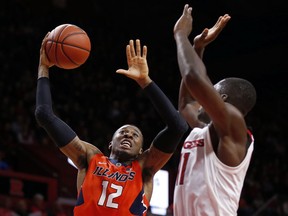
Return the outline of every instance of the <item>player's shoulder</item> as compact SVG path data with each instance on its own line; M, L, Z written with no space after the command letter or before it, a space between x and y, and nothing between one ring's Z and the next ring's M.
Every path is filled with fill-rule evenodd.
M84 144L86 149L87 159L89 163L95 155L104 156L104 155L100 150L99 148L98 148L94 145L90 143L88 143L84 141L83 142Z
M99 148L98 148L94 145L90 143L83 141L81 142L84 144L88 154L90 154L90 153L94 155L95 154L103 154L100 150Z

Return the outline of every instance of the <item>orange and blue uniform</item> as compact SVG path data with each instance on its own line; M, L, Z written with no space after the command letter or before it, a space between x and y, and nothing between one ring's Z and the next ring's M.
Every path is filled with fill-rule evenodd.
M90 163L82 186L79 192L77 202L74 211L74 216L106 215L113 216L146 216L149 203L144 193L142 177L142 171L138 161L132 161L131 165L127 165L111 161L107 157L102 154L96 154L92 159Z

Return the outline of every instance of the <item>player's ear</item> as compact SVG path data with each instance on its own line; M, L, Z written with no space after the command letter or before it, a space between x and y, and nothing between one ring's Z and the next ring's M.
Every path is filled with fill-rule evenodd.
M226 101L228 97L228 95L226 94L221 94L221 96L224 102L225 101Z
M111 150L112 146L112 140L109 144L108 149Z
M143 148L140 148L139 153L139 155L143 153Z

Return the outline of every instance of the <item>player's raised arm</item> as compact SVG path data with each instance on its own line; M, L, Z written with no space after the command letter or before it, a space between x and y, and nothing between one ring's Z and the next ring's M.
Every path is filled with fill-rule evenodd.
M49 34L49 32L43 40L40 51L40 55L38 71L38 75L36 97L36 105L35 116L37 121L39 125L45 129L49 136L53 141L67 157L69 157L78 168L82 168L87 166L87 161L92 154L91 147L87 148L87 144L80 140L74 131L63 121L59 117L54 114L52 106L52 100L50 88L49 73L49 67L54 66L48 59L45 53L45 46L46 40ZM95 146L94 151L99 151Z
M187 87L182 80L179 90L178 109L182 115L189 124L191 128L197 127L201 128L205 126L205 122L199 121L198 116L200 105L192 96L189 92ZM219 17L215 24L210 28L206 28L198 35L193 40L194 44L193 45L194 49L200 58L203 59L204 49L205 51L206 46L216 39L231 18L228 14ZM175 32L183 28L184 24L190 25L192 18L193 17L189 17L189 11L192 10L185 6L184 11L185 16L183 15L180 20L175 27ZM190 27L185 27L185 29L190 29ZM210 78L206 80L210 83ZM206 122L210 120L206 120ZM181 25L182 26L176 26Z
M179 143L180 140L187 129L187 124L177 111L173 105L167 97L157 85L157 84L150 79L149 74L149 70L146 59L147 53L147 47L143 46L142 54L141 51L141 47L140 40L136 40L136 44L134 49L133 39L130 42L126 49L127 60L128 64L128 70L119 69L117 72L125 75L130 78L135 80L140 86L146 94L152 103L164 122L166 123L166 127L155 137L149 149L141 155L142 160L141 161L144 167L149 168L148 172L150 172L152 176L160 169L161 169L171 156Z

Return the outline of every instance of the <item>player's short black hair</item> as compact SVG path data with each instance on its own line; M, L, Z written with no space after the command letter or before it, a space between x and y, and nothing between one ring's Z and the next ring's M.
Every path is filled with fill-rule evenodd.
M218 87L217 89L220 94L225 94L228 96L226 102L230 103L236 107L245 115L255 106L257 97L256 90L252 83L245 79L233 77L229 77L231 78L226 78L217 83Z

